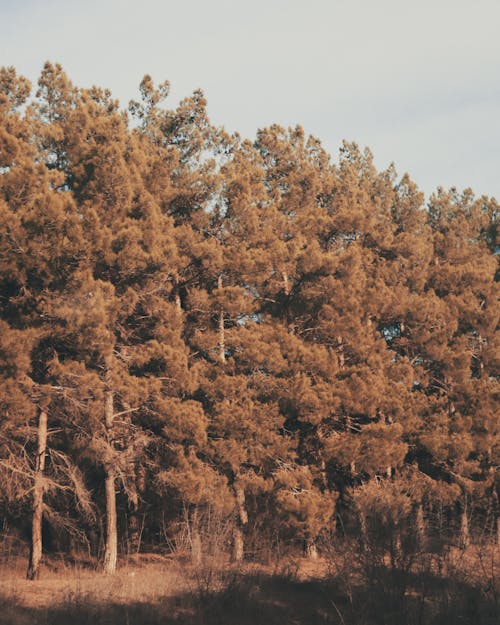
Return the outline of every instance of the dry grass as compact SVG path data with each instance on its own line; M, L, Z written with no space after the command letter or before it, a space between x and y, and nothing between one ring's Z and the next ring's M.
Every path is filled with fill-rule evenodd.
M327 560L307 561L300 558L289 558L273 565L247 564L243 567L230 566L224 554L207 559L202 567L196 568L184 557L141 556L123 563L115 575L107 576L92 570L86 562L69 564L62 560L52 559L45 563L39 582L25 581L25 561L11 557L0 569L0 625L11 625L327 625L496 625L498 617L498 551L472 548L465 552L453 551L439 565L435 559L421 559L413 569L404 571L388 567L364 567L363 560L353 546L337 545Z
M65 562L61 560L50 560L42 569L40 579L35 582L26 581L26 562L18 558L0 568L0 594L6 597L15 595L19 603L26 607L37 608L66 603L81 603L89 598L98 603L114 603L127 604L143 602L154 602L160 597L170 596L189 591L189 580L181 563L176 558L152 557L138 558L119 568L116 574L111 576L97 572L85 565Z
M25 580L25 560L12 558L0 568L0 625L106 625L138 623L152 625L220 625L232 623L244 625L294 623L327 623L328 602L322 597L321 604L304 600L310 589L304 586L311 573L312 566L297 559L273 567L254 564L231 566L225 556L205 562L202 567L196 568L184 557L168 557L140 556L121 566L115 575L109 576L90 570L87 566L51 560L44 565L40 580L33 582Z

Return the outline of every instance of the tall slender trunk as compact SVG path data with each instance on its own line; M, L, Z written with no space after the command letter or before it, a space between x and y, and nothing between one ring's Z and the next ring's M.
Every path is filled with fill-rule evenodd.
M287 328L293 332L291 333L295 333L295 329L292 324L292 318L290 310L290 298L291 290L289 276L286 270L282 272L283 284L283 291L286 297L284 304L285 310L285 320Z
M236 499L236 511L237 513L235 525L233 533L233 549L232 558L234 562L239 562L243 560L244 556L244 538L243 529L246 525L248 521L248 515L245 503L245 493L243 487L236 485L233 487Z
M141 527L138 514L134 510L130 512L127 521L127 555L138 554L140 550L141 534Z
M304 555L309 559L314 560L318 559L318 552L316 542L313 536L308 535L304 542Z
M320 451L320 476L322 487L326 490L328 487L327 466L325 461Z
M219 358L222 363L226 363L225 348L225 338L224 315L224 311L222 307L219 312Z
M233 545L232 558L233 562L241 562L244 557L244 544L243 531L239 524L237 523L233 531Z
M290 295L289 279L287 271L286 270L282 272L283 284L283 289L286 296Z
M427 540L426 531L426 527L423 508L422 502L418 504L416 515L416 531L417 543L420 550L425 549Z
M392 529L392 533L390 543L390 559L392 568L396 568L401 561L402 549L401 533L400 528L395 524Z
M31 543L27 579L34 580L39 577L39 572L42 555L42 531L43 509L44 483L44 478L43 474L45 466L47 439L47 414L45 410L40 410L39 414L38 431L38 442L33 492L33 505L32 528Z
M219 311L219 358L222 363L225 363L226 359L225 354L225 336L224 313L224 309L221 307ZM222 275L218 275L218 289L222 289L223 285L222 280Z
M494 495L494 500L496 500L496 506L494 506L494 519L496 523L496 543L499 548L500 546L500 498L499 491L495 488Z
M463 549L467 548L470 543L470 539L469 526L467 514L467 508L468 507L464 506L461 515L460 540L460 548Z
M343 338L340 334L337 337L337 353L339 368L342 369L344 368L345 362L344 345Z
M109 466L106 469L105 482L106 504L106 532L105 551L103 567L104 573L111 574L116 571L117 559L117 522L116 499L115 486L116 474L113 468Z
M131 497L129 502L130 508L130 512L128 520L128 531L127 550L128 554L134 553L139 554L141 547L142 535L144 527L146 515L139 512L139 496L144 495L146 487L146 472L144 466L138 462L135 471L135 477L137 492L136 496Z
M362 550L367 550L369 545L368 544L369 540L368 533L367 521L366 516L363 510L358 511L359 516L360 530L360 541Z
M189 521L190 538L191 548L191 557L193 564L200 565L202 561L202 545L200 533L199 528L199 519L198 508L195 506L191 513Z
M174 279L173 282L173 287L174 301L175 305L178 310L182 310L182 304L180 292L180 288L178 279Z
M105 487L106 519L106 536L103 569L105 573L110 574L115 573L117 562L117 522L116 499L115 485L116 479L116 472L112 459L107 459L104 466L105 474ZM112 434L114 410L113 405L113 392L107 389L105 400L105 421L108 445L111 451L113 445L112 440Z

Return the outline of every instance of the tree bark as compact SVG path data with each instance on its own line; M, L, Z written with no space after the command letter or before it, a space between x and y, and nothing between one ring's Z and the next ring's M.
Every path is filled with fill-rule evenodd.
M244 557L244 541L242 528L237 523L234 529L233 534L233 545L232 558L233 562L241 562Z
M225 350L225 336L224 313L224 309L221 307L219 311L219 358L222 363L226 363ZM218 280L218 289L222 289L222 275L219 275Z
M234 562L239 562L243 560L244 556L244 540L243 529L248 521L248 514L246 509L244 489L240 486L235 486L233 487L236 499L236 508L237 514L235 526L233 533L233 549L232 558Z
M318 553L316 543L313 537L309 536L304 540L304 555L309 559L314 560L318 559Z
M104 573L111 574L116 571L117 559L117 523L116 500L115 485L116 475L114 470L109 465L106 469L105 483L106 501L106 532L105 551L103 567Z
M283 284L283 291L286 297L284 304L285 310L284 309L285 315L286 326L295 334L295 329L292 325L292 320L290 308L290 299L291 289L289 277L288 273L286 270L282 272Z
M196 506L192 512L190 518L190 532L191 554L191 559L194 565L200 565L202 561L202 545L201 538L199 530L199 521L198 510Z
M426 528L423 507L422 503L419 503L416 514L416 527L417 543L420 550L424 550L426 546L427 539L426 532Z
M39 577L39 572L42 555L42 526L43 514L44 478L47 438L47 414L45 410L40 410L38 428L38 443L33 492L33 505L32 530L29 563L27 573L27 579L34 580Z
M337 352L339 368L342 369L344 368L345 362L344 345L343 338L341 335L337 335Z
M496 543L499 548L500 546L500 497L498 489L495 489L494 494L494 498L496 501L496 507L495 505L496 513L495 517L496 527Z
M117 559L117 522L116 499L115 485L116 479L116 472L111 458L105 460L104 467L105 473L106 533L105 550L103 567L104 573L111 574L116 571ZM113 391L106 391L105 406L105 421L109 450L110 452L112 448L112 440L111 433L113 426Z
M392 568L396 568L401 560L402 550L402 545L400 528L398 526L394 526L392 532L390 544L390 559Z
M360 532L360 538L361 546L364 550L368 549L368 532L367 521L365 513L360 509L358 513L359 514Z
M142 537L145 521L145 513L139 514L139 495L144 495L146 487L146 472L143 464L137 464L135 474L137 494L134 493L130 499L129 504L131 509L128 521L128 529L129 533L127 542L128 544L127 550L128 554L134 553L137 554L140 552Z
M464 505L461 515L460 540L460 548L463 549L467 548L470 543L470 539L469 528L467 513L467 509Z
M283 289L286 296L289 296L290 292L289 281L288 273L285 271L282 272L283 284Z

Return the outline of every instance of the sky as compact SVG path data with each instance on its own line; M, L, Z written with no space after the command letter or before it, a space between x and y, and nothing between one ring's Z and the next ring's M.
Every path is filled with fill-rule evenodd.
M500 196L500 0L202 0L0 0L0 65L11 65L35 83L45 60L59 62L76 85L108 87L124 106L137 95L141 77L148 72L157 83L166 79L172 84L170 107L199 87L206 93L211 121L253 139L257 129L276 123L286 126L302 125L307 133L317 136L336 161L341 140L354 141L373 150L377 167L386 168L393 160L400 175L407 171L427 196L439 186L471 187L477 195Z

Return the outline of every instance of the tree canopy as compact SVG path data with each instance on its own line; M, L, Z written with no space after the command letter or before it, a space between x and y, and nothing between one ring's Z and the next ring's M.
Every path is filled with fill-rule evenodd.
M335 163L316 138L306 136L302 128L260 128L253 143L210 123L203 94L199 90L170 110L165 105L170 85L143 78L138 99L124 112L107 89L75 87L58 64L45 63L36 90L11 67L0 71L0 520L25 539L32 523L31 576L36 577L40 557L32 543L87 544L112 573L120 551L172 544L187 526L194 558L205 548L203 528L215 518L230 531L233 558L257 557L263 544L302 545L312 556L330 531L367 536L378 522L396 532L450 533L453 540L468 540L469 526L495 532L500 514L500 459L498 401L500 396L499 207L496 199L440 188L427 200L407 174L399 178L393 166L378 172L370 152L345 142Z

